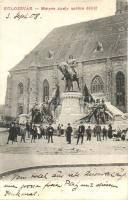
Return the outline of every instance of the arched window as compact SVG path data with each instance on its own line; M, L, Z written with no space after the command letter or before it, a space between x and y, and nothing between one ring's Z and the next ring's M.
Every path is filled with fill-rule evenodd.
M124 106L125 104L125 75L120 71L119 71L116 76L116 102L117 106Z
M101 77L99 76L95 76L92 81L91 86L91 93L103 93L104 91L104 84Z
M17 113L18 115L23 114L23 110L24 108L23 103L24 105L23 101L25 101L23 99L24 87L22 82L21 81L18 85L17 90Z
M23 89L24 91L23 85L24 84L20 82L18 85L18 97L22 96L23 94Z
M43 101L46 101L46 99L49 99L49 84L47 80L44 80L43 85Z

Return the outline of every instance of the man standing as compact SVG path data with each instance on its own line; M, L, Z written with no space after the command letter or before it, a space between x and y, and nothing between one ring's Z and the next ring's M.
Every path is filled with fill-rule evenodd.
M30 137L30 126L28 121L27 119L26 126L26 132L28 136L29 139Z
M107 140L107 130L105 126L104 127L102 131L103 135L103 141L105 136L106 140Z
M68 125L68 126L66 130L66 135L68 144L71 144L71 135L73 130L69 122Z
M81 124L78 129L78 133L77 144L79 143L79 139L81 138L81 145L83 143L83 139L85 131L85 125L84 127L83 122L81 122Z
M58 136L61 136L61 125L59 124L57 128L58 132Z
M17 142L17 136L18 136L20 131L19 126L19 124L17 122L15 125L15 142Z
M45 139L48 139L48 131L47 133L48 126L46 126L44 130L45 132Z
M62 123L61 126L61 135L64 135L64 128Z
M31 143L34 142L34 144L37 137L37 126L36 128L35 123L32 127L31 134L32 134Z
M91 137L92 131L89 125L86 131L87 135L87 141L91 141Z
M41 134L41 138L42 136L45 140L45 131L42 123L40 126Z
M97 141L101 141L101 127L98 123L96 126L96 131Z
M53 143L53 138L52 138L54 130L54 129L51 125L50 123L48 128L47 128L48 142L49 144L50 140L51 137L51 143Z
M96 124L93 129L94 137L96 137Z

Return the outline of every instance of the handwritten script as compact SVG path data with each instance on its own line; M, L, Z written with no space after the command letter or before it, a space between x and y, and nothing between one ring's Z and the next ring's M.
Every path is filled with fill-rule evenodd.
M124 167L124 168L119 167L114 169L109 170L93 168L94 169L77 168L77 170L73 169L52 169L50 172L50 169L39 169L20 172L15 173L15 174L2 177L1 176L0 183L0 195L2 195L2 199L6 199L11 198L16 199L23 198L27 197L27 199L38 199L38 197L42 197L42 195L46 194L50 194L50 190L51 191L53 195L57 193L57 194L62 193L64 194L71 193L75 195L79 192L82 193L89 192L91 193L96 191L96 190L100 191L105 190L106 192L119 191L123 184L124 189L126 184L127 186L128 170L128 169Z
M25 14L21 12L18 12L15 14L8 13L6 17L6 19L12 19L19 20L28 19L32 19L36 20L43 17L41 15L40 13L35 13L29 14L31 13L25 13Z

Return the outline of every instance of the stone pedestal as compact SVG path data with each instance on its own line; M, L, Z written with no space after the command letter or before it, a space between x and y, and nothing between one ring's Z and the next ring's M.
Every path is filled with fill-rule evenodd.
M77 120L83 117L82 109L81 106L80 101L82 98L82 94L78 92L65 92L67 93L62 93L61 99L62 103L61 111L58 119L57 122L61 124L67 125L67 123L71 123L71 124Z

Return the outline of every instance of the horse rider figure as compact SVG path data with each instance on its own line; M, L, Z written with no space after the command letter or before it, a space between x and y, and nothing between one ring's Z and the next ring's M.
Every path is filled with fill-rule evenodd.
M68 61L67 62L68 66L68 70L72 76L72 78L73 80L79 77L78 76L77 74L78 74L76 70L76 66L77 62L76 64L76 59L74 59L72 55L70 55Z
M75 58L74 60L72 55L70 55L68 61L64 62L61 63L58 67L60 71L61 71L64 76L62 79L63 81L65 78L65 91L69 91L68 92L72 89L73 92L73 81L76 81L79 89L80 91L79 83L79 79L77 75L76 66L76 60Z

